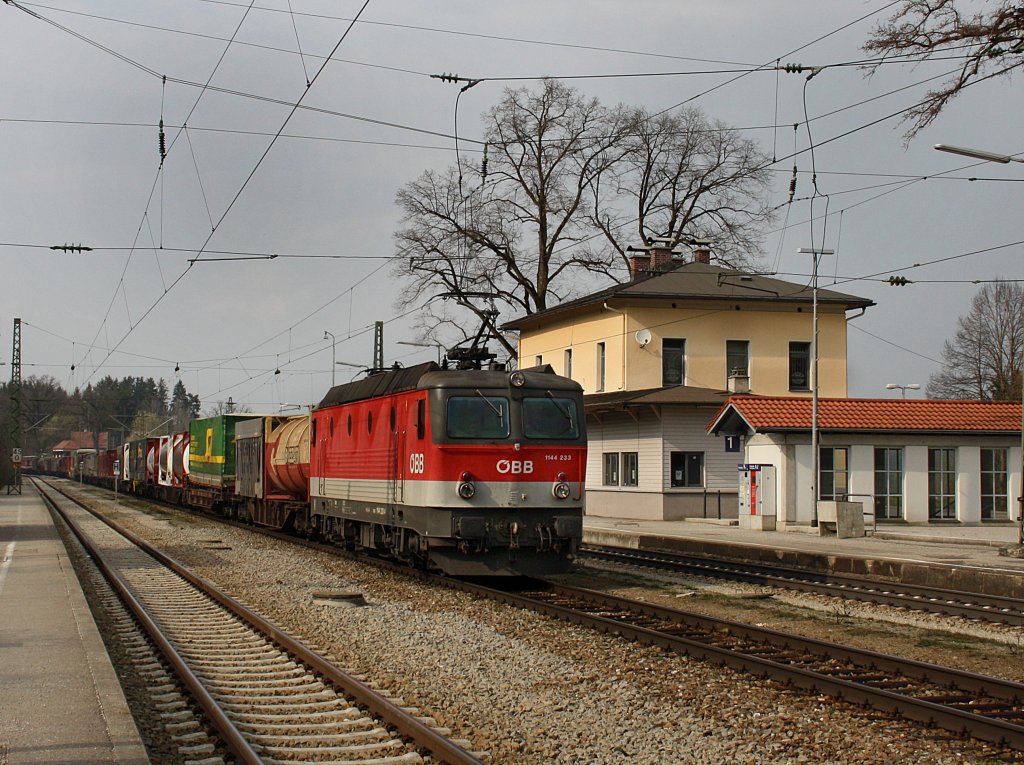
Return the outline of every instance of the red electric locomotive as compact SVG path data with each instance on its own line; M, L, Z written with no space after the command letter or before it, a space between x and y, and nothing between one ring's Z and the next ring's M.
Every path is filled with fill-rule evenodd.
M555 375L550 367L511 372L471 370L443 372L433 363L384 373L332 389L311 415L310 486L311 520L319 534L357 548L377 551L456 575L506 575L554 573L567 569L581 538L586 447L582 389L576 382Z

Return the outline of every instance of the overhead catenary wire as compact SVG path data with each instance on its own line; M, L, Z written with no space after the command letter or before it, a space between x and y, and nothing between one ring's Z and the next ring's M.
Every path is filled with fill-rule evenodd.
M904 0L891 0L880 8L863 15L782 55L773 57L764 63L761 68L770 66L772 61L787 59L799 52L840 32L860 22L879 14L903 1ZM663 114L667 113L735 82L758 70L753 68L751 71L740 73L724 82L716 85L652 115L652 119Z
M996 251L1024 245L1024 239L929 260L894 266L884 271L861 275L835 275L835 285L854 282L886 282L885 275L900 273L974 256L983 255ZM342 293L270 338L242 352L219 359L193 360L180 360L181 365L191 371L210 371L241 359L271 358L274 354L252 355L255 350L290 332L347 293ZM1019 279L931 279L915 278L912 283L917 285L938 284L980 284L1024 281ZM295 349L300 352L307 348L315 348L311 352L293 358L297 362L323 351L325 346L320 341L308 343ZM120 351L121 355L159 362L164 366L175 365L177 361L149 355ZM75 340L34 323L24 322L25 325L63 341L75 344ZM362 336L372 330L373 325L369 324L350 331L349 335L336 342L340 343ZM809 278L811 274L800 272L771 272L763 276ZM418 306L385 320L389 324L419 310L423 306ZM371 277L379 268L363 278L360 283ZM710 314L732 309L714 309ZM800 292L806 288L802 285L795 285ZM357 287L358 282L349 291Z
M130 251L118 283L102 321L93 340L94 344L99 335L107 326L107 321L119 290L124 297L127 310L127 293L125 286L124 279L134 255L134 250ZM163 158L158 168L145 205L143 215L136 233L136 241L132 245L137 244L139 235L141 234L142 226L145 222L158 184L163 176ZM31 15L70 33L88 43L106 49L81 35L75 33L50 20L33 13L23 8L11 0L4 0ZM187 268L169 287L165 286L165 290L149 310L144 313L140 321L144 320L162 300L169 290L176 286L188 271ZM206 84L209 84L220 65L230 44L230 40L222 53L208 79ZM124 341L132 332L137 324L131 323L130 312L126 311L129 318L129 328L118 344ZM205 89L200 91L189 113L189 118L194 112L203 96ZM237 34L246 16L245 14L232 35L232 41ZM161 81L165 86L166 78L161 75ZM172 148L177 139L177 135L171 144ZM128 61L127 57L118 56L118 57ZM97 371L102 365L102 361L97 367ZM85 380L88 384L91 376ZM187 123L187 117L183 124Z
M297 48L298 56L302 65L304 75L307 87L312 84L306 66L297 25L294 11L291 0L287 0L288 10L295 36Z
M212 260L212 258L204 258L204 260ZM323 256L326 257L341 257L339 256ZM213 251L207 250L206 253L210 253ZM824 175L825 173L823 172L818 175ZM186 133L186 139L188 136L187 131ZM303 256L294 256L297 257L305 257ZM847 193L845 192L837 192L840 193ZM839 210L840 214L843 212ZM315 257L314 255L309 257ZM831 214L833 213L828 213Z
M204 243L197 253L197 258L192 260L185 269L142 315L136 323L130 325L128 330L114 346L108 354L106 358L121 345L140 323L161 303L164 298L190 271L195 265L196 260L200 259L204 249L209 243L216 232L218 226L224 221L235 205L246 187L270 151L277 139L299 107L303 99L310 90L312 85L322 73L330 60L330 56L323 63L311 79L305 90L288 114L277 133L259 159L253 169L243 182L238 191L232 199ZM354 25L354 20L347 28L332 50L332 54L337 51L348 35ZM355 18L360 17L371 0L365 0ZM211 73L207 86L212 79L214 73ZM218 61L218 67L227 49ZM102 367L102 362L97 366L97 370ZM200 96L206 91L205 86ZM186 119L182 124L188 124Z
M323 114L448 139L455 139L456 135L368 117L303 105L299 108ZM435 146L321 136L301 135L284 133L279 137L294 139L451 151L456 150L449 146ZM958 70L951 70L868 98L813 117L812 121L824 119L852 108L862 106L934 80L946 77ZM102 126L149 127L149 123L71 120L3 118L3 122L46 124L76 124ZM289 107L294 106L294 102L236 90L231 90L180 79L171 79L176 83ZM269 136L271 132L188 125L190 130L231 134ZM776 130L781 125L747 125L743 126L725 126L695 132L741 132L757 130ZM486 145L485 141L462 136L460 141L477 145L476 151L482 151ZM774 157L773 163L787 158ZM184 126L167 125L181 130ZM444 76L424 75L440 79Z

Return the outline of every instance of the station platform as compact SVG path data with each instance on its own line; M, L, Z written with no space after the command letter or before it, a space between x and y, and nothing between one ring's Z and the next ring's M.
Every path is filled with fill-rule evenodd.
M694 519L679 521L652 521L586 516L584 520L584 543L693 554L722 559L756 562L827 573L850 574L949 589L1024 598L1024 558L1015 557L1019 531L1015 524L997 524L980 526L880 524L863 537L820 536L817 528L803 527L787 530L765 531L742 529L725 521Z
M48 764L142 765L150 762L84 595L50 515L38 494L27 484L20 495L0 493L0 765Z

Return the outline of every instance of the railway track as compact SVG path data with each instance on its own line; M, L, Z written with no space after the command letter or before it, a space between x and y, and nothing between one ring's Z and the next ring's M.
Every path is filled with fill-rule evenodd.
M671 609L587 589L537 581L535 589L511 592L458 582L451 585L513 605L668 650L707 660L820 694L824 694L993 743L1024 751L1024 684L930 664L675 609Z
M1024 625L1024 601L998 596L859 578L840 574L824 573L761 564L730 561L670 553L588 545L581 550L581 557L632 565L658 570L775 587L826 596L1015 626Z
M428 760L460 765L483 765L479 759L448 738L448 732L348 674L127 531L97 517L75 498L36 486L54 511L61 516L172 666L220 740L220 747L239 763L372 763L376 765L411 765ZM195 754L214 754L215 746L207 745Z
M374 564L448 588L455 589L562 620L729 667L801 689L825 695L1024 752L1024 684L749 625L552 582L519 580L515 589L502 589L420 572L391 562L374 560ZM268 532L274 536L347 557L356 557L337 548Z

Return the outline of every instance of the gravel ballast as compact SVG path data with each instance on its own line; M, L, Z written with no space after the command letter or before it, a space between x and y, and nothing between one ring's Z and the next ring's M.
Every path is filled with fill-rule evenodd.
M973 763L1018 761L1013 753L813 695L791 691L772 682L493 603L412 581L363 563L296 546L196 517L160 510L138 511L139 502L102 500L114 519L149 540L349 669L360 672L452 729L454 737L468 739L488 762L503 764L578 763L582 765L692 763ZM332 590L363 593L367 605L336 605L313 595ZM671 605L688 608L686 597Z

